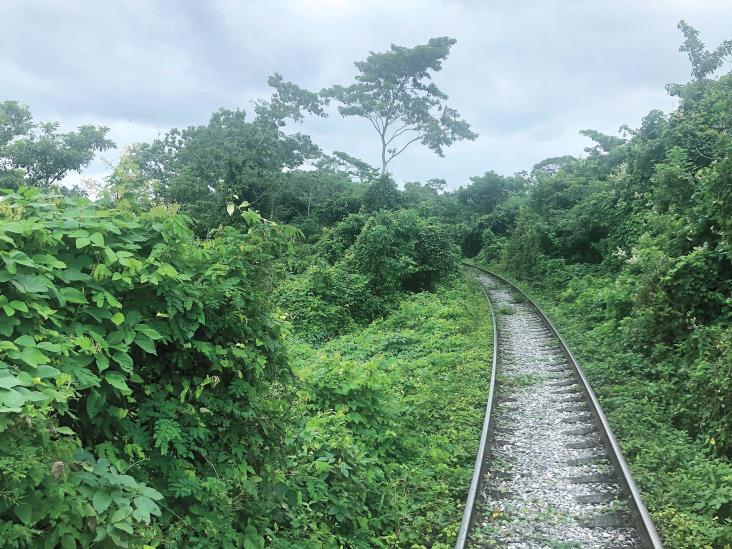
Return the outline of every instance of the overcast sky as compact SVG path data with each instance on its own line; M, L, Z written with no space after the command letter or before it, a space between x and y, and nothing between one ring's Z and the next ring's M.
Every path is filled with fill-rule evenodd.
M435 82L450 96L449 105L458 110L480 136L476 141L456 144L441 158L415 146L395 161L392 168L399 182L444 177L453 188L490 169L505 174L527 169L545 157L580 153L590 142L577 133L586 127L614 134L623 123L637 128L643 115L655 107L668 112L675 104L664 91L665 83L686 81L691 70L686 56L678 52L681 36L675 25L682 18L702 32L702 39L711 47L732 36L732 2L728 0L422 0L357 1L353 0L231 1L169 1L3 0L0 24L0 100L15 99L29 106L38 121L58 120L66 130L87 122L108 126L119 150L102 155L110 163L115 162L121 149L133 142L150 140L170 128L204 123L217 107L251 109L251 100L268 97L267 76L275 72L314 91L334 83L349 83L355 72L352 62L365 58L369 51L384 51L392 43L410 47L436 36L451 36L458 40ZM342 150L378 165L377 136L366 120L332 118L307 120L299 130L308 133L325 151ZM96 161L83 175L100 179L110 171L103 161Z

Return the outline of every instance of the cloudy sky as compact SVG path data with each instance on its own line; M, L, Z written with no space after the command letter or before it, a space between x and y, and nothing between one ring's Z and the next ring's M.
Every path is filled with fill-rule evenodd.
M349 83L354 74L353 62L393 44L412 46L435 36L452 36L458 41L436 82L450 97L449 104L463 114L480 136L476 141L456 144L441 158L414 147L396 160L392 168L399 182L441 177L453 188L490 169L507 175L528 168L545 157L579 153L590 143L577 132L588 127L614 134L623 123L635 127L650 109L671 110L675 102L663 91L666 83L687 81L690 70L687 58L678 51L681 36L675 25L682 18L701 31L703 40L713 47L732 34L732 2L725 0L391 0L189 1L3 0L0 29L0 100L15 99L29 106L38 120L58 120L66 130L87 122L108 126L119 150L107 153L84 172L86 177L103 178L123 148L133 142L150 140L170 128L204 123L218 107L251 109L251 99L268 97L267 76L275 72L313 91L334 83ZM309 133L325 151L342 150L378 165L378 144L367 121L335 117L307 120L299 130Z

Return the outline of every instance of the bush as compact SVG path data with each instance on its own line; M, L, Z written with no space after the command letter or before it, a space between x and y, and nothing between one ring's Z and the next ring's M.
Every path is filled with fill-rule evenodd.
M288 527L280 533L294 547L347 546L357 548L386 547L430 547L446 549L454 543L470 481L485 408L490 352L490 316L481 292L463 280L455 280L450 287L441 286L436 292L406 296L393 313L361 330L333 339L317 349L307 344L292 345L292 366L300 383L297 400L293 404L292 434L287 441L287 467L282 473L282 490L288 494Z
M317 254L331 264L335 264L345 256L346 252L355 242L370 216L363 214L351 214L331 228L325 230L322 237L315 246Z
M450 237L445 228L422 218L414 210L405 210L397 212L380 212L372 216L364 226L353 245L348 251L345 261L351 270L361 273L369 277L371 286L376 295L390 296L402 291L428 291L434 289L436 283L457 271L459 263L459 250Z
M277 294L278 302L290 318L299 336L312 341L325 339L331 336L344 333L355 323L366 323L377 315L380 309L378 300L372 295L368 278L360 274L346 271L341 265L331 266L323 262L312 266L304 274L292 276L279 287Z
M363 206L366 212L377 212L383 210L395 210L403 205L402 194L397 187L393 179L387 175L382 175L376 179L370 184L365 193L363 199Z
M404 292L433 291L437 284L457 272L459 258L458 251L445 227L420 217L414 210L395 212L385 211L369 216L362 214L350 216L326 232L324 236L313 248L319 256L306 272L293 276L280 287L278 302L292 320L299 335L311 341L320 340L346 332L352 326L367 323L391 309Z
M519 211L515 229L511 233L507 240L503 259L506 266L512 271L525 278L536 278L541 272L541 265L543 258L551 249L552 236L549 227L534 213L526 208Z
M140 215L100 207L88 201L41 194L35 189L23 189L0 200L1 311L0 321L0 429L5 442L0 449L0 537L10 545L81 546L159 544L164 537L166 546L205 547L264 543L257 526L266 518L269 492L261 483L281 428L276 418L286 404L272 388L288 379L278 321L269 313L266 296L270 286L268 263L288 242L284 229L266 223L253 212L243 212L248 233L225 230L206 243L195 241L186 217L161 207Z

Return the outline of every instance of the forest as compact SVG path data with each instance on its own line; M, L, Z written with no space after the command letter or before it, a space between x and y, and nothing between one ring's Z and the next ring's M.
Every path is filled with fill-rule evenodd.
M681 21L681 52L689 58L691 79L666 89L679 103L673 112L650 111L637 129L625 125L617 136L584 130L593 144L582 155L549 158L511 177L487 171L456 190L442 180L396 182L389 169L408 148L424 147L442 157L453 143L478 137L436 84L455 40L444 36L413 47L395 46L356 62L356 80L312 92L276 73L268 80L273 94L246 110L219 109L202 125L170 130L157 139L130 147L98 187L62 185L67 174L80 171L99 153L113 147L106 127L83 126L66 134L55 122L38 122L21 100L0 102L0 541L3 547L226 547L261 548L356 547L450 548L454 543L475 459L485 406L491 351L491 317L478 287L461 269L464 262L490 267L513 280L540 302L569 341L593 384L667 548L721 548L732 544L732 73L718 74L732 53L732 40L708 50L697 30ZM372 166L346 152L324 152L309 136L291 129L308 116L356 117L371 128L382 165Z

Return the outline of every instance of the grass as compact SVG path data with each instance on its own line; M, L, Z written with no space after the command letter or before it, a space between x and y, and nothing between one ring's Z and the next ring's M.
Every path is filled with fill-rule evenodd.
M538 384L542 382L542 377L537 374L525 373L527 374L521 374L510 376L505 377L505 383L515 388L523 388L533 386Z
M354 545L351 537L349 546L429 547L446 549L454 544L471 478L485 410L492 353L490 313L482 293L472 281L461 277L436 292L410 295L388 317L374 322L366 328L336 338L319 346L303 343L293 345L292 365L302 385L301 402L293 404L306 414L324 414L327 410L318 402L313 403L314 394L326 394L335 401L333 406L356 419L346 435L368 454L378 455L378 469L384 478L373 480L356 468L350 472L373 498L366 497L368 528L373 531L373 541ZM360 409L358 404L368 397L372 403ZM325 379L330 385L321 391Z
M670 549L706 549L729 547L732 543L732 523L719 516L728 515L732 499L732 465L728 459L713 457L703 441L694 440L674 425L672 415L658 399L660 389L656 381L637 375L637 371L650 370L652 365L642 363L646 359L624 347L621 337L609 321L588 320L586 307L578 297L593 290L595 283L591 277L578 280L578 287L586 289L575 291L571 300L570 294L530 285L494 268L497 272L526 292L550 317L568 343L586 373L608 419L665 546Z
M508 315L512 315L516 312L515 308L514 308L509 305L503 304L498 307L496 311L498 315L499 314Z

